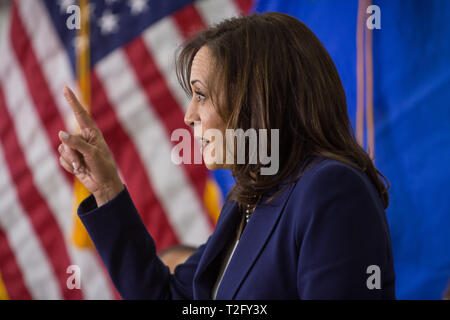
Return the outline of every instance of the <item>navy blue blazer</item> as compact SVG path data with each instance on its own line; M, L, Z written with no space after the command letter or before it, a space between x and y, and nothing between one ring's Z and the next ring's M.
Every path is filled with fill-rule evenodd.
M327 159L306 170L298 181L290 184L280 195L268 204L259 204L244 230L217 292L217 299L394 299L394 268L388 224L381 201L374 187L366 175L340 162ZM221 253L228 242L232 241L241 216L236 203L228 200L223 207L214 232L185 263L178 266L173 275L157 256L153 239L148 233L126 189L109 202L97 208L94 196L87 197L79 206L78 213L103 261L118 291L124 299L211 299L212 288L217 279L222 260ZM379 267L380 289L368 286L367 282L374 283L373 271L367 268L373 264Z

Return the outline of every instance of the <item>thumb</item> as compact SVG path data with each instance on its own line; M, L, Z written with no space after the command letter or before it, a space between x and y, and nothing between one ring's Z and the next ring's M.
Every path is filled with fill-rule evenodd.
M76 150L80 152L81 154L86 155L91 153L93 147L82 138L80 136L76 135L72 135L66 132L62 131L59 132L59 137L63 143L64 143L71 148Z

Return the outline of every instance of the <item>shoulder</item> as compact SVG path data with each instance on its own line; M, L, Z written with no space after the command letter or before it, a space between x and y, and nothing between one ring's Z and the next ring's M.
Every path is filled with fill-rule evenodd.
M389 230L381 200L369 177L364 173L346 164L332 160L324 160L306 170L294 186L286 208L285 230L289 230L298 255L298 282L300 296L314 299L324 297L349 298L361 298L394 297L393 288L394 275ZM383 291L367 291L365 270L370 265L380 266L384 273Z
M383 221L384 209L380 196L369 178L365 173L346 164L335 160L326 159L314 165L305 171L293 188L288 204L292 219L296 221L295 225L308 225L312 222L325 220L330 221L337 221L337 225L349 220L358 221L362 219L374 219L379 221Z
M293 193L297 196L307 196L310 201L318 197L322 199L327 196L332 196L337 194L353 196L364 194L371 197L379 198L376 190L369 178L365 173L349 165L339 161L330 159L325 159L315 164L312 164L301 176L294 187Z

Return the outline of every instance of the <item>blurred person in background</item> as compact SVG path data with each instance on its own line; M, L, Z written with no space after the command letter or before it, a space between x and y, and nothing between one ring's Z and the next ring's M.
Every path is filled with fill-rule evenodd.
M450 281L449 279L447 286L443 295L443 300L450 300Z

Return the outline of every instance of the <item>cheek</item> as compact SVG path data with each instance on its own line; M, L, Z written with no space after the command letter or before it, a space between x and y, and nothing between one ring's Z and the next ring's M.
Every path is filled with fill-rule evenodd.
M225 127L223 122L217 117L213 114L211 114L203 121L202 122L202 136L207 139L214 142L214 144L216 148L223 144L225 138L224 135L225 132L224 127Z
M204 149L205 163L207 163L210 170L212 166L222 165L224 161L224 146L225 142L224 131L225 125L219 116L212 107L211 108L202 114L202 136L207 139L213 142ZM219 137L216 135L220 135Z
M211 129L217 129L222 131L223 130L225 126L222 120L216 111L213 106L208 106L204 109L206 110L200 114L200 118L202 119L202 126L204 130Z

